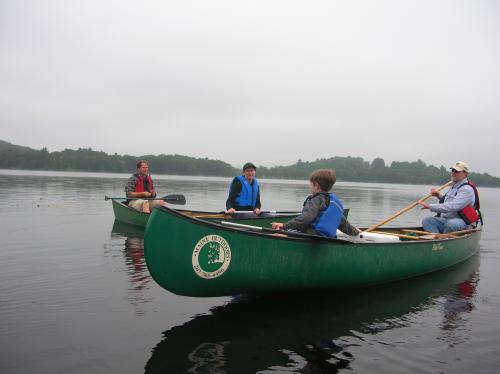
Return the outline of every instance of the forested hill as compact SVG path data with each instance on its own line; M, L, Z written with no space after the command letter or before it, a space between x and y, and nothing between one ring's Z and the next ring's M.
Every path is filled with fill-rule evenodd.
M115 154L111 155L101 151L95 151L91 149L84 149L49 152L46 148L39 150L13 144L0 140L0 169L9 169L72 171L132 173L139 158L148 160L153 174L187 175L196 176L219 176L230 177L238 174L242 171L223 161L177 155L146 155L136 156ZM345 181L395 183L442 185L450 177L449 170L443 166L438 167L429 165L420 160L412 162L393 162L387 167L383 159L377 158L370 162L358 157L334 157L326 159L320 159L310 162L303 162L299 160L295 165L270 167L258 166L257 175L261 178L306 179L313 170L319 168L332 168L336 170L338 179ZM495 177L488 174L471 173L470 178L479 186L500 187L500 178Z
M95 151L90 148L74 150L66 149L62 151L50 152L45 148L38 150L19 146L0 140L0 168L7 169L74 171L128 173L135 172L137 160L146 159L150 165L151 172L155 174L162 174L204 176L232 176L239 171L229 164L221 161L204 158L196 158L179 155L146 155L136 156L115 154L111 155L101 151Z

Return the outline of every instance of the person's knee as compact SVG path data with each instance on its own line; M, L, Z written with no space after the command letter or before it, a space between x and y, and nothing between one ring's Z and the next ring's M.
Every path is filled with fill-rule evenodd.
M422 226L424 230L430 232L437 233L441 232L442 225L440 220L438 218L434 217L427 217L422 220Z
M445 223L443 232L446 233L458 231L463 230L466 226L464 222L460 220L450 220Z
M422 220L422 224L423 226L430 225L432 223L433 217L426 217Z
M465 222L460 219L450 219L445 222L443 229L443 232L447 233L450 232L463 230L465 227Z
M436 225L436 221L434 217L425 217L422 221L422 227L424 228L435 227Z
M447 224L446 222L443 228L443 233L449 233L455 231L454 227L447 222Z

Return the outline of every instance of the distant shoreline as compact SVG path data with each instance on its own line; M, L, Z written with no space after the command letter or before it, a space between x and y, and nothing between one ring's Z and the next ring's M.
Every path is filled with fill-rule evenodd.
M112 174L119 178L121 174L129 175L135 172L135 165L139 159L148 159L152 175L159 179L163 174L167 179L176 176L216 178L231 178L242 173L241 168L236 168L225 161L169 154L133 156L129 155L110 155L105 152L82 148L76 150L66 149L60 152L50 152L45 148L38 150L13 144L0 140L0 169L13 170L24 170L32 172L93 173L96 177L105 174ZM450 178L450 169L442 165L438 167L427 164L421 160L413 161L393 161L387 165L382 158L376 158L371 161L367 161L360 157L335 157L306 161L298 160L294 165L268 167L257 165L257 179L308 181L311 172L317 169L330 168L335 170L339 182L380 183L409 185L441 185ZM489 174L472 172L469 177L478 187L500 187L500 179Z
M36 170L10 169L0 169L0 175L47 177L53 177L100 178L106 178L126 180L132 173L97 172L75 171ZM193 180L218 181L226 183L230 181L232 177L196 176L177 175L155 174L151 176L156 180L182 180L191 181ZM379 185L398 186L396 185L407 186L427 186L432 187L432 184L399 183L379 182L365 182L338 180L334 187L360 186L373 187ZM289 179L267 178L259 178L260 181L264 183L277 184L281 183L286 184L299 184L308 185L308 179ZM498 188L496 187L481 187L484 188Z

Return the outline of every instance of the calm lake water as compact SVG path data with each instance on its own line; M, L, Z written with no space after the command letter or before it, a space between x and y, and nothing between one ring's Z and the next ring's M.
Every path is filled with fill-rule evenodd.
M353 373L498 373L500 365L500 190L484 188L480 190L485 222L479 255L452 269L394 284L352 291L267 297L195 298L177 296L162 289L151 278L143 259L143 231L115 223L110 201L105 201L104 196L123 196L123 188L128 175L13 171L0 170L0 226L2 243L0 253L0 373ZM338 182L334 189L350 210L350 222L362 226L374 224L427 194L432 186L418 186ZM229 179L167 176L153 176L160 194L182 193L187 197L187 209L220 211L224 208ZM261 180L263 210L299 210L308 190L308 182ZM417 225L428 212L414 209L388 225Z

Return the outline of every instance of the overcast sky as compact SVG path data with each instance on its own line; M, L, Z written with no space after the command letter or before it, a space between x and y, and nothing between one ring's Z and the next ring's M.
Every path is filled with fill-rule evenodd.
M109 153L138 155L165 153L219 159L239 167L247 160L267 167L336 156L363 157L367 162L381 156L388 166L393 161L415 161L420 159L428 164L448 166L459 160L468 162L474 171L500 176L500 147L498 143L500 116L500 1L476 0L278 1L94 0L76 1L0 0L0 139L37 149L91 148Z

